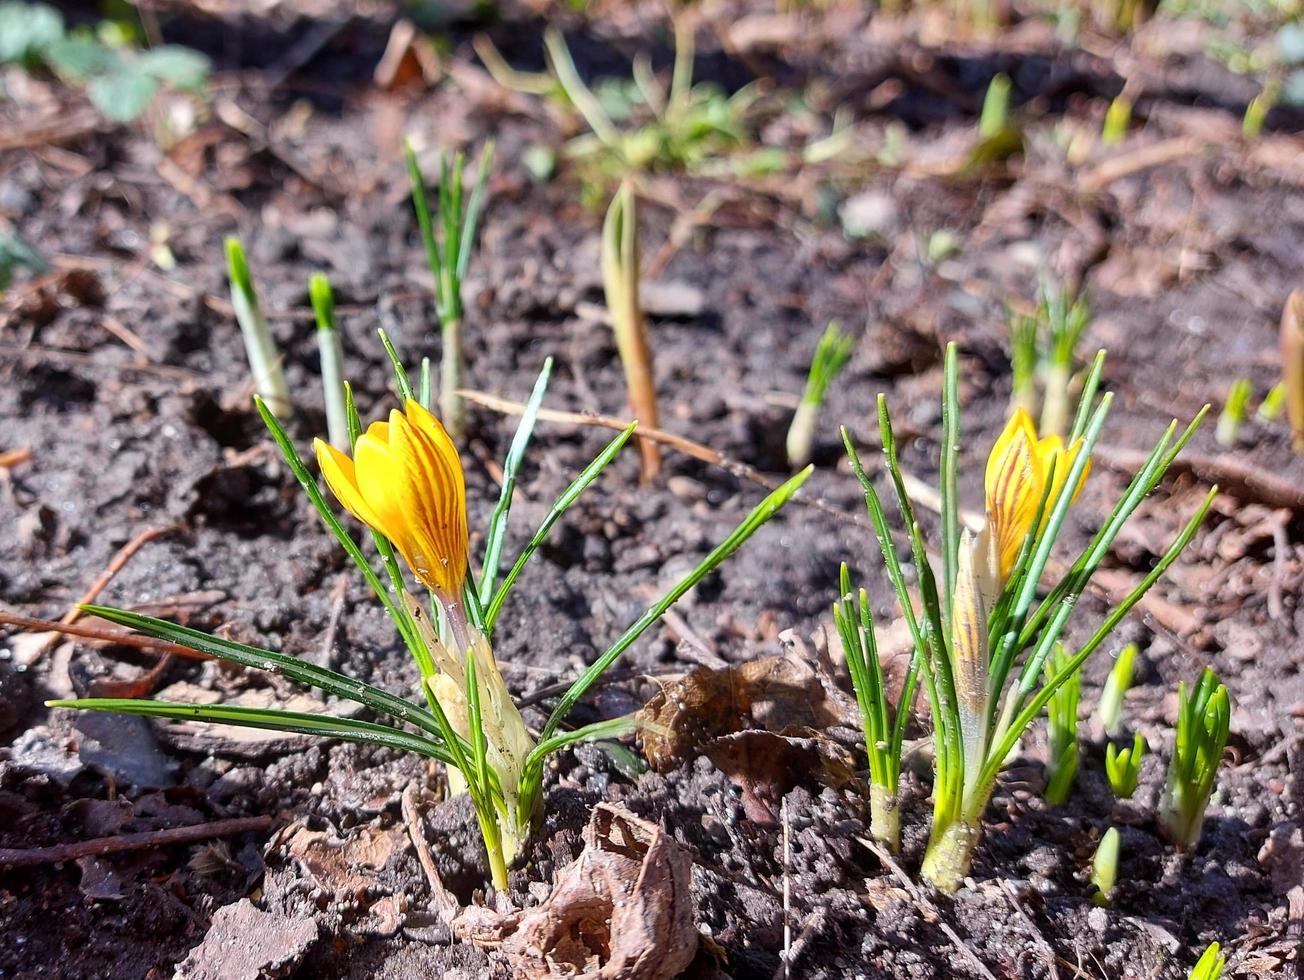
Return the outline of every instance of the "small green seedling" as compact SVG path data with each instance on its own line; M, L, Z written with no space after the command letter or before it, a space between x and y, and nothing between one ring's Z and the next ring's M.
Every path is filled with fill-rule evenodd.
M1165 788L1159 808L1159 823L1168 837L1181 848L1192 848L1200 838L1205 814L1230 731L1231 705L1228 693L1211 669L1206 666L1193 690L1188 692L1185 682L1179 683L1178 698L1179 712L1173 754L1170 760Z
M1041 413L1039 431L1045 436L1064 436L1076 366L1076 349L1090 321L1089 299L1067 284L1057 290L1044 281L1040 288L1037 306L1032 314L1025 314L1011 309L1008 315L1013 383L1011 409L1021 408L1035 416L1040 401Z
M309 284L310 300L315 314L329 443L344 452L351 448L344 376L342 340L335 322L335 310L333 294L327 277L321 274L313 274Z
M287 385L283 372L280 357L266 319L261 309L242 245L236 237L228 237L225 242L230 286L230 295L250 366L256 392L274 414L284 418L292 409Z
M978 126L978 141L967 158L964 169L971 173L987 165L1004 160L1022 151L1024 142L1022 128L1019 123L1011 118L1010 104L1013 86L1009 76L999 73L993 77L985 94Z
M1045 795L1047 803L1052 806L1061 805L1067 800L1077 773L1080 757L1078 738L1078 709L1081 692L1082 674L1078 671L1070 676L1054 693L1047 703L1048 731L1048 777ZM1062 644L1057 643L1044 664L1047 683L1066 667L1069 656Z
M1232 382L1215 431L1215 437L1219 444L1228 447L1234 446L1238 441L1241 428L1248 414L1249 401L1253 393L1252 383L1247 378L1239 378Z
M1107 677L1101 694L1098 711L1103 726L1107 735L1114 735L1119 732L1125 695L1132 685L1136 657L1139 651L1136 644L1132 643L1125 646L1120 652Z
M1251 99L1246 108L1242 122L1242 133L1245 140L1256 140L1261 134L1268 115L1276 104L1280 94L1280 85L1269 82L1262 91Z
M483 202L493 150L492 141L485 146L477 179L469 196L464 199L464 154L440 154L440 181L438 191L438 233L429 207L424 179L411 140L405 142L405 154L413 203L435 288L437 311L441 326L442 348L441 354L439 404L441 419L455 441L464 439L466 426L465 407L458 390L463 386L465 374L462 289L476 237L477 225Z
M636 198L632 183L625 181L610 204L603 226L601 264L606 300L626 381L630 405L640 423L652 429L658 426L659 412L652 365L652 356L640 294L640 256ZM644 483L654 479L662 467L660 446L650 439L639 440Z
M1141 732L1134 734L1133 744L1120 750L1111 742L1106 746L1105 769L1109 783L1116 797L1120 799L1130 799L1137 787L1141 762L1148 749L1147 741Z
M1131 100L1124 94L1120 94L1111 103L1107 111L1102 129L1101 142L1107 146L1114 146L1120 144L1126 137L1131 121L1133 107Z
M1220 953L1220 944L1214 941L1204 952L1190 974L1189 980L1220 980L1227 958Z
M819 413L831 383L849 362L856 344L855 335L843 331L837 321L832 321L828 325L817 346L811 363L805 389L788 431L786 445L789 463L795 469L800 469L810 462Z
M1275 421L1280 417L1285 406L1286 393L1284 384L1279 382L1270 389L1261 402L1256 414L1262 421L1269 422Z
M1093 859L1090 881L1094 888L1092 899L1098 906L1106 907L1111 904L1117 880L1118 864L1120 849L1120 836L1116 828L1110 827L1102 836Z
M917 654L912 659L898 702L893 705L887 695L868 598L864 589L854 590L847 564L842 563L840 577L841 598L834 606L835 621L858 703L870 766L870 788L871 836L894 852L900 849L900 812L899 783L902 747L909 710L919 678L920 661Z

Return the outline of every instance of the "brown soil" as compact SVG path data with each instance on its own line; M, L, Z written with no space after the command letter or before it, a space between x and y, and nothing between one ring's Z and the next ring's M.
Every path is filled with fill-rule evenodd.
M323 662L402 692L415 675L383 615L320 526L248 405L247 371L225 295L222 237L241 234L301 404L292 431L302 446L324 427L306 280L316 270L331 275L361 415L375 418L394 403L375 330L383 326L409 361L440 353L426 270L397 147L403 131L451 144L498 140L493 190L473 268L468 336L471 385L523 399L546 355L558 359L549 406L624 415L623 381L610 331L595 319L599 218L579 206L573 182L534 183L520 162L525 146L559 142L555 124L454 85L387 95L367 84L393 13L335 32L302 64L284 55L284 40L320 23L195 18L166 25L171 38L206 47L218 61L217 100L235 100L270 136L257 140L216 119L167 156L141 128L94 128L9 151L0 163L0 210L56 264L53 274L19 280L5 299L0 358L0 451L30 447L33 458L0 473L0 592L7 611L59 618L129 540L146 528L176 525L127 562L101 598L114 604L160 604L194 624ZM866 580L884 622L892 602L836 432L842 421L869 447L874 393L889 394L909 471L931 479L939 435L940 348L949 339L963 349L964 483L973 490L1009 397L1003 301L1033 296L1039 264L1088 285L1094 316L1084 348L1107 347L1116 408L1070 536L1083 542L1126 483L1130 457L1245 375L1261 396L1276 379L1275 322L1304 255L1300 118L1279 112L1258 150L1229 139L1253 84L1184 49L1137 57L1147 81L1136 130L1114 158L1184 136L1199 148L1089 190L1083 181L1105 155L1070 168L1049 142L1055 125L1094 127L1119 82L1111 57L1037 46L938 39L922 61L886 33L856 30L811 37L784 59L726 57L704 30L699 70L733 88L764 68L788 86L811 85L823 126L841 100L871 146L896 116L912 126L904 166L809 169L781 180L657 179L642 234L648 258L708 191L724 202L658 271L703 311L664 311L652 321L663 424L777 478L783 473L783 437L815 343L829 318L867 327L850 366L828 399L805 503L794 504L676 608L691 639L730 664L783 651L779 633L821 634L844 559ZM1081 777L1064 807L1044 804L1040 724L998 785L970 888L922 902L867 849L864 800L799 777L788 796L793 854L785 867L779 826L746 816L740 790L704 757L667 774L636 773L598 746L563 753L547 780L547 821L512 880L517 904L535 904L574 855L592 803L611 799L664 824L693 854L698 927L718 944L693 969L742 979L782 976L784 875L791 879L792 975L917 978L992 976L1184 977L1208 941L1223 942L1235 977L1291 976L1301 924L1304 511L1304 461L1291 453L1283 422L1250 421L1235 449L1218 447L1209 424L1190 447L1195 464L1167 481L1117 543L1104 580L1113 593L1140 578L1212 481L1227 488L1192 547L1108 646L1143 646L1126 720L1152 743L1135 801L1116 805L1103 775L1104 734L1086 718ZM295 977L505 976L503 961L430 925L427 882L406 837L399 796L411 782L438 788L437 774L391 752L330 743L182 741L143 721L47 711L41 701L140 676L156 659L124 646L55 643L27 670L0 663L5 745L0 761L0 844L19 849L259 813L351 840L374 831L398 843L359 891L312 873L273 832L0 872L0 973L13 977L166 977L204 938L216 911L249 895L261 909L316 923ZM572 676L734 525L764 491L733 472L669 452L663 480L640 488L635 453L625 453L558 525L503 614L498 651L511 686L524 696ZM1235 698L1232 745L1199 847L1180 855L1160 839L1153 817L1175 721L1175 686L1211 664ZM1010 72L1036 131L1023 158L978 179L925 176L911 159L971 131L977 98L995 69ZM560 489L607 441L604 431L542 423L518 490L507 554L514 555ZM675 628L654 628L574 716L581 722L637 709L664 679L694 666ZM433 805L426 830L445 878L464 901L485 878L472 819L459 802ZM513 420L478 410L464 456L474 528L488 516ZM1123 832L1121 892L1109 911L1094 907L1086 877L1096 840L1111 823ZM622 71L632 28L622 13L575 37L585 72ZM152 683L293 693L281 681L175 660ZM878 190L891 209L878 236L850 241L830 215L833 205ZM915 759L909 773L904 869L917 870L928 819L927 762ZM6 132L28 132L80 97L51 85L42 104L0 104ZM537 21L501 23L494 34L517 64L538 63ZM958 235L959 253L934 267L919 260L918 242L942 228ZM163 222L178 266L164 273L149 260L151 225ZM805 118L773 112L767 138L797 140ZM1089 663L1083 704L1092 710L1109 657ZM1084 636L1105 607L1091 594L1076 619ZM400 922L378 925L375 904L399 895ZM450 35L459 64L475 63L461 27Z

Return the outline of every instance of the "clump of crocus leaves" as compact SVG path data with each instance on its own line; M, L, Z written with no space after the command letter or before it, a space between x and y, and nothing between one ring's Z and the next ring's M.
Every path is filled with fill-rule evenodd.
M544 763L552 753L581 740L614 737L635 727L631 717L604 720L572 731L562 727L572 707L635 640L684 594L734 552L794 494L810 472L801 472L772 492L688 574L641 615L565 690L536 737L527 727L503 680L493 650L494 630L504 604L528 562L562 514L611 461L635 430L635 422L619 433L558 498L515 563L502 575L501 555L517 477L541 404L552 364L545 364L507 454L501 495L489 519L479 575L471 568L465 484L458 450L442 424L418 398L396 360L396 379L403 406L363 430L350 393L346 393L352 455L316 440L316 455L327 486L347 511L370 529L379 561L378 568L340 522L284 428L260 398L255 403L287 463L321 517L377 595L417 665L420 700L410 699L293 657L120 609L88 606L86 612L251 669L270 671L370 709L380 721L229 705L202 705L128 699L87 699L49 702L55 706L280 730L385 746L444 762L456 787L466 789L474 806L496 888L507 887L507 870L541 813ZM427 593L428 604L411 594L410 584Z
M929 700L934 731L934 820L922 867L924 877L944 891L956 891L969 869L998 773L1022 735L1192 539L1216 492L1212 491L1146 576L1112 609L1082 646L1051 659L1079 600L1127 519L1157 484L1195 430L1207 408L1178 436L1176 421L1169 426L1084 550L1053 576L1050 561L1070 510L1088 476L1091 454L1107 418L1112 396L1096 398L1105 356L1101 353L1084 379L1080 400L1067 437L1039 436L1027 411L1017 408L988 456L985 479L985 521L980 529L961 528L956 460L961 445L957 355L953 344L946 349L939 490L941 518L941 570L931 561L898 462L894 431L884 396L878 398L878 416L885 466L909 539L918 589L913 596L894 545L884 506L845 429L843 435L854 471L861 482L883 559L915 647L899 701L890 704L874 654L873 627L867 604L851 599L849 578L843 575L843 600L835 611L862 714L871 764L871 832L890 848L899 846L898 779L904 720L921 677Z

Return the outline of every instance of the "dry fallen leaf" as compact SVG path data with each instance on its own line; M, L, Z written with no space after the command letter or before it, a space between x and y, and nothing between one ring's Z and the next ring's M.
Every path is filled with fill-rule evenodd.
M468 908L454 925L456 933L486 947L500 947L515 976L527 980L549 980L564 977L574 980L672 980L687 968L696 954L699 938L694 922L690 854L659 827L614 804L598 804L583 835L585 847L579 858L560 872L548 900L536 908L501 917L484 908Z
M665 686L638 714L644 726L644 748L649 762L657 771L667 771L698 754L712 739L753 728L776 732L794 726L820 730L832 727L857 727L860 722L854 702L834 684L798 643L786 655L761 658L721 669L699 668Z

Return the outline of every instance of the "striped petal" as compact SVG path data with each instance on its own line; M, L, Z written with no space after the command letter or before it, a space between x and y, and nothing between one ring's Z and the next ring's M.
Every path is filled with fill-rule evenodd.
M994 446L987 464L985 481L987 518L991 527L992 545L998 557L998 570L1002 582L1008 577L1023 544L1032 529L1044 487L1044 472L1041 458L1038 454L1036 433L1029 414L1020 407L1014 414Z

